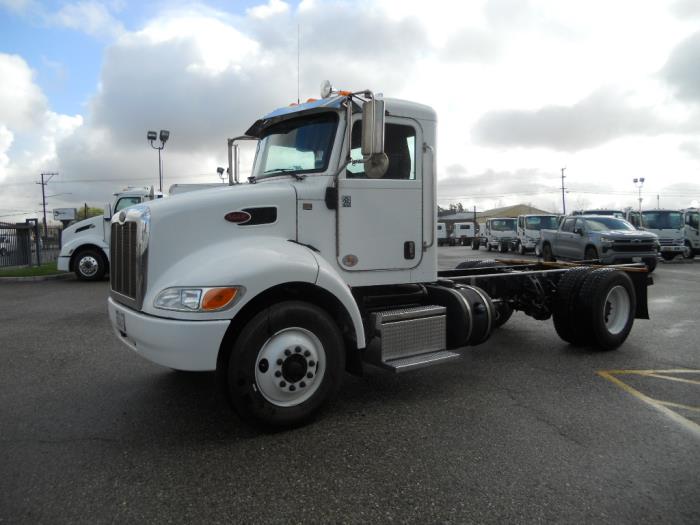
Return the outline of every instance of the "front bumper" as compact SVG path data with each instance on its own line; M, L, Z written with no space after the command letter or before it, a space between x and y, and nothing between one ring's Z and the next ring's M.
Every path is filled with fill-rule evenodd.
M682 245L661 245L659 249L660 253L674 253L679 254L684 252L685 247Z
M70 271L70 256L59 256L57 260L57 268L59 271L63 271L67 272Z
M652 259L657 259L657 252L641 252L637 253L633 252L609 252L604 253L600 260L602 264L621 264L639 261L646 261Z
M131 349L154 363L177 370L192 371L215 371L219 348L230 322L226 320L206 321L197 321L165 319L137 312L120 304L109 298L108 303L109 318L118 339ZM125 332L121 330L117 321L117 315L123 316Z

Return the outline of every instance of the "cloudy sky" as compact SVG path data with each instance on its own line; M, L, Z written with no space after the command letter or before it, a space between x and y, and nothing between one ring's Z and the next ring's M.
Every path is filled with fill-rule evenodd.
M218 181L215 167L226 164L226 137L241 134L256 117L297 99L297 34L300 38L300 98L317 97L320 81L327 78L342 89L370 88L389 97L405 98L434 106L439 118L438 167L440 205L458 202L481 209L523 202L554 211L561 210L561 167L566 167L567 207L637 206L633 177L645 177L644 205L676 208L700 202L700 0L507 0L410 2L405 0L185 2L83 1L0 0L0 221L35 216L40 198L39 173L59 172L48 186L49 208L104 203L120 186L157 184L157 155L144 139L147 129L169 129L172 134L164 152L165 184ZM244 170L253 158L244 155Z

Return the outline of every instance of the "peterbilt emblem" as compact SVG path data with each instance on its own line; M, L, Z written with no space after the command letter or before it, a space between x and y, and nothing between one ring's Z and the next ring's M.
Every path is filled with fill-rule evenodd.
M126 219L126 213L125 211L121 211L119 215L119 221L120 223L124 223Z
M234 211L228 213L224 216L225 220L233 223L240 224L245 224L251 220L251 214L245 211Z

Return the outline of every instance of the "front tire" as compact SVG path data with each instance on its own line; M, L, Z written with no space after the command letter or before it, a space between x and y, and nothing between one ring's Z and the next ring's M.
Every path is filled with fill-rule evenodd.
M545 243L542 248L542 256L544 261L547 262L555 262L556 260L553 255L551 246L549 243Z
M683 258L691 260L694 259L694 251L692 246L690 242L686 241L684 248L683 254Z
M226 374L228 397L235 411L245 420L276 428L297 426L310 420L327 400L339 390L345 363L345 350L342 336L336 324L327 312L312 304L299 301L286 301L274 305L260 312L247 323L231 349Z
M592 246L587 246L584 253L584 258L587 262L596 261L598 260L598 252L596 248Z
M78 279L82 281L99 281L103 279L107 270L107 261L103 254L93 249L86 249L81 251L75 256L73 264L74 271Z
M665 262L666 261L671 261L675 258L677 254L676 253L662 252L661 255Z
M521 242L518 242L517 249L518 254L522 256L523 255L525 255L526 251L526 250Z

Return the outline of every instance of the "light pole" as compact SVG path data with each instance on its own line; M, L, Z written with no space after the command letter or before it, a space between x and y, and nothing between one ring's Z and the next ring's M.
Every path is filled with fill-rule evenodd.
M633 178L633 182L638 190L639 212L639 219L640 227L642 224L642 196L641 194L643 185L646 179L642 177L640 178Z
M163 178L162 169L161 152L164 148L167 141L169 137L169 130L160 130L159 136L161 144L160 146L154 146L153 142L159 137L155 131L147 131L147 139L150 143L151 147L158 150L159 178L159 190L162 194Z

